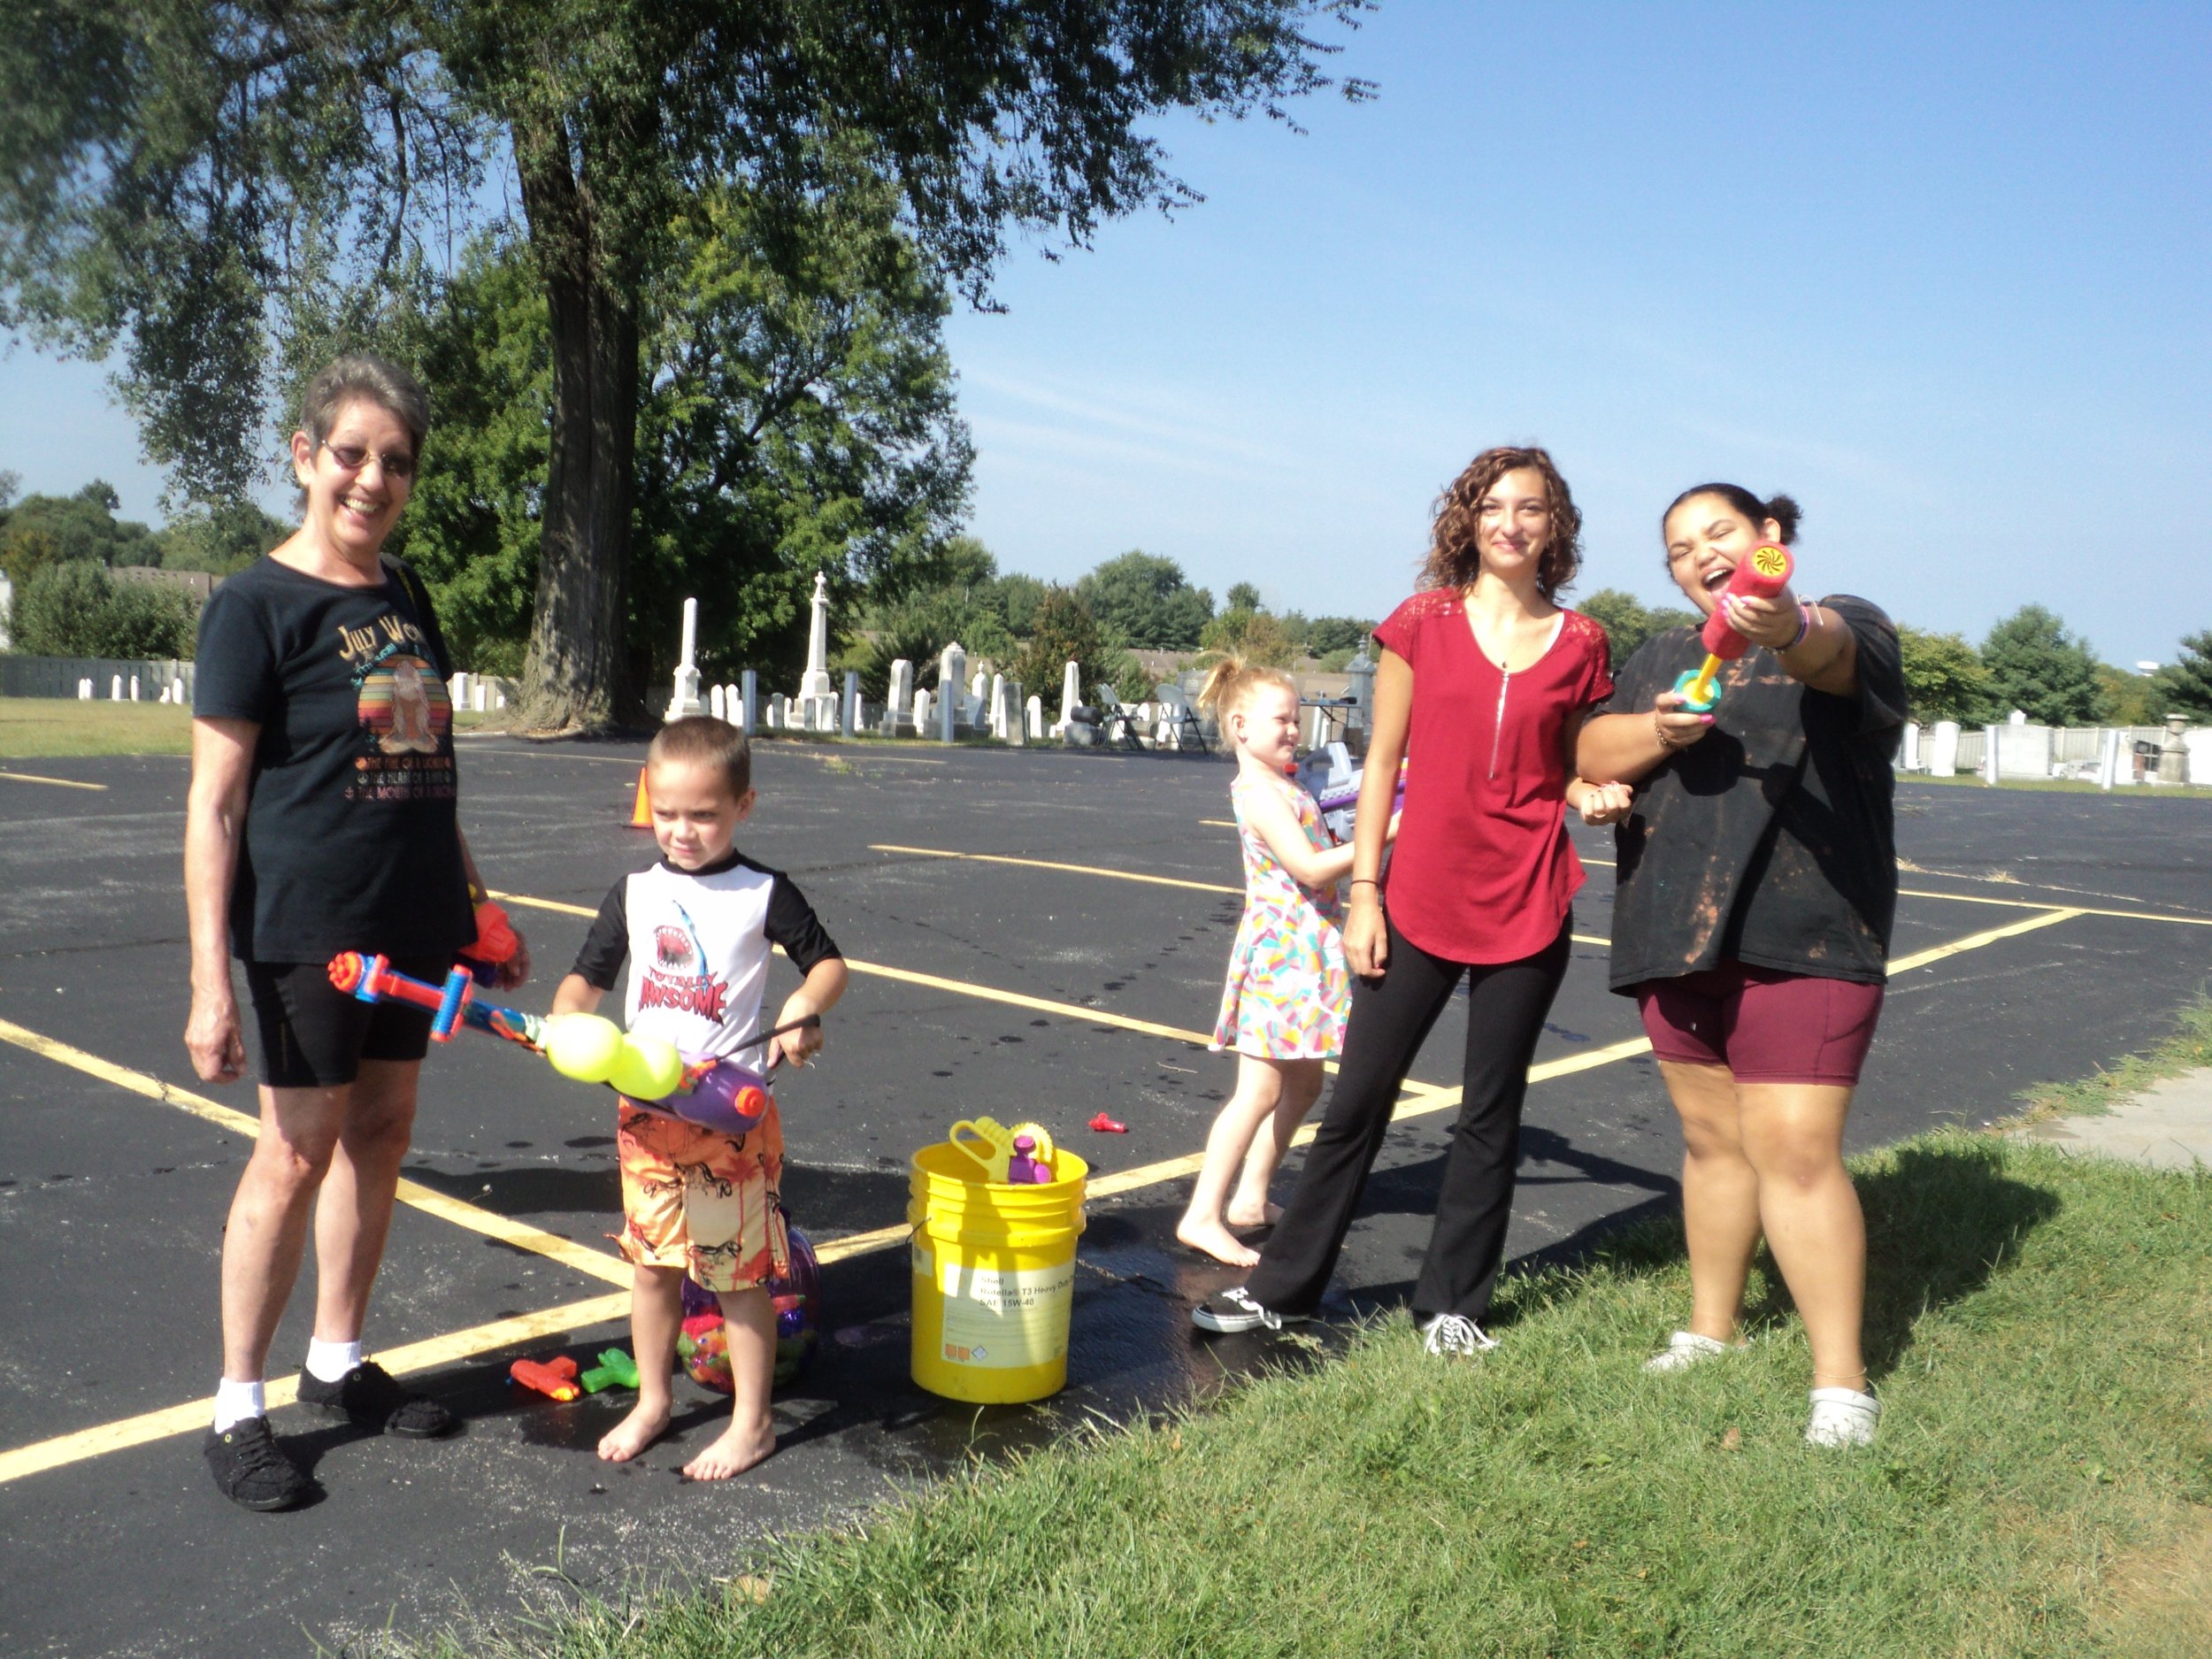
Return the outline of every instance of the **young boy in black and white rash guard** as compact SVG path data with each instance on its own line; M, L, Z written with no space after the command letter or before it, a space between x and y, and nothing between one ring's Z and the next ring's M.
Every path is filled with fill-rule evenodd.
M764 1071L772 1056L802 1066L823 1042L818 1025L755 1042L773 947L780 946L805 977L771 1025L779 1027L826 1010L842 995L848 974L841 956L806 900L787 877L739 855L733 835L754 805L746 737L723 720L695 716L665 726L648 750L645 787L662 860L614 885L552 1007L554 1015L594 1010L627 961L626 1027L667 1040L689 1061L729 1058ZM629 1461L667 1428L684 1273L718 1296L726 1325L735 1400L729 1430L684 1469L691 1479L726 1479L762 1461L775 1447L769 1401L775 1353L775 1317L765 1286L789 1265L780 1194L783 1136L773 1101L755 1129L736 1138L642 1107L624 1097L618 1111L625 1224L618 1246L634 1265L633 1335L641 1385L637 1407L599 1442L603 1459Z

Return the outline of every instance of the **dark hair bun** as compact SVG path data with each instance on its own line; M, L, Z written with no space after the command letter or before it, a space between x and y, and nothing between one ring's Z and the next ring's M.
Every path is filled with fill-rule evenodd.
M1779 526L1780 539L1786 546L1794 541L1803 511L1791 495L1778 493L1763 504L1763 516L1775 521Z

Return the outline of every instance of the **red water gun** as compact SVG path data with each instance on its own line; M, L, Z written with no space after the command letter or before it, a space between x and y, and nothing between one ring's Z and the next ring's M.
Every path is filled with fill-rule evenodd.
M475 907L476 939L461 954L463 964L470 968L477 979L487 980L495 979L498 969L512 959L520 947L520 941L503 907L488 898Z
M572 1402L579 1398L582 1391L579 1382L579 1365L573 1357L563 1354L546 1363L526 1358L515 1361L510 1368L510 1383L525 1387L560 1402Z
M1725 604L1726 596L1771 598L1785 589L1793 574L1794 560L1787 549L1777 543L1763 542L1736 565L1723 592L1723 602L1706 619L1700 637L1709 654L1700 668L1683 672L1673 689L1684 695L1684 712L1708 713L1717 704L1721 693L1716 676L1723 663L1740 657L1751 643L1727 621Z

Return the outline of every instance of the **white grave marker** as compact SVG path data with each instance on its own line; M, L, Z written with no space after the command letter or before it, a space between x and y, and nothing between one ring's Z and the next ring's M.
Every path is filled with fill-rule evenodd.
M1956 775L1961 727L1955 721L1939 721L1933 728L1929 757L1930 776L1947 778Z

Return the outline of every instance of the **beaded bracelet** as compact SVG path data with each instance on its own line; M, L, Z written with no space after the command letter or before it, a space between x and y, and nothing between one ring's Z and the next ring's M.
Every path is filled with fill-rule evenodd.
M1789 644L1780 649L1785 652L1793 650L1804 642L1813 626L1814 607L1810 603L1801 601L1801 626Z

